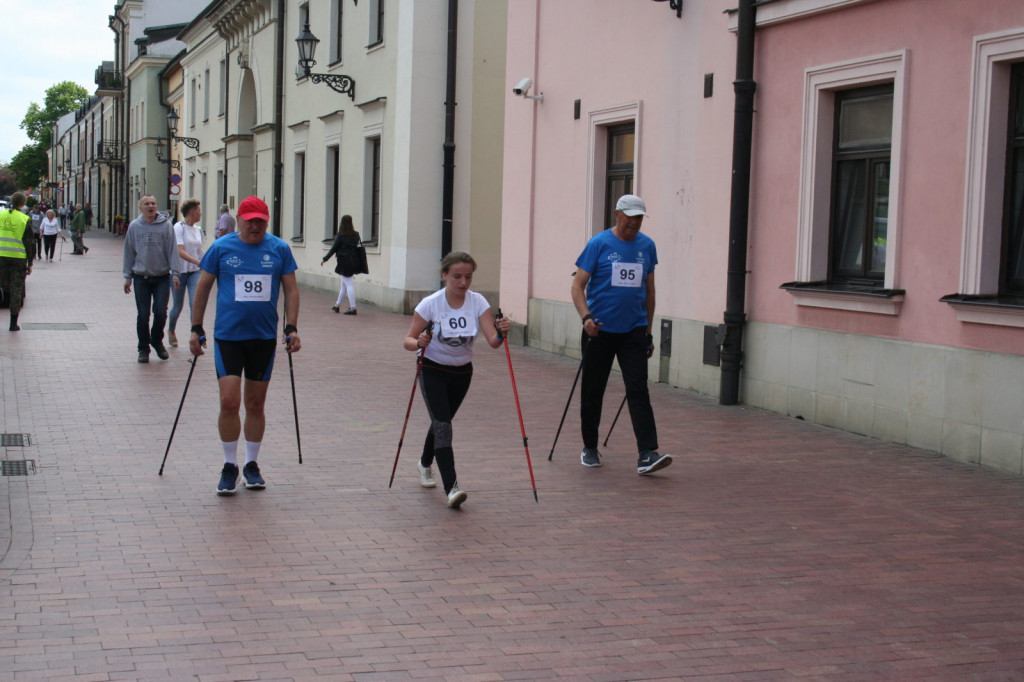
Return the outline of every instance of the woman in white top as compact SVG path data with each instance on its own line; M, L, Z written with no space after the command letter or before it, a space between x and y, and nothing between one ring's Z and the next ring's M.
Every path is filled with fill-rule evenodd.
M55 250L56 240L60 230L59 221L53 209L48 209L40 224L40 230L43 236L45 254L48 262L52 262Z
M198 224L201 217L201 205L197 199L189 199L182 202L181 211L183 220L174 225L174 230L177 247L179 279L179 286L172 293L173 302L168 321L168 341L170 346L177 347L178 343L175 331L176 324L184 305L184 294L187 289L189 299L190 315L193 309L194 296L200 275L199 264L204 253L202 228Z
M440 472L449 507L458 508L467 498L467 494L458 488L452 444L452 420L468 391L472 376L473 341L481 331L492 348L498 348L511 326L507 317L495 321L485 297L469 289L476 266L474 259L466 252L450 252L442 261L441 274L446 287L424 299L416 306L411 325L404 341L405 350L421 352L419 382L431 421L418 466L423 487L436 487L431 466L436 461Z

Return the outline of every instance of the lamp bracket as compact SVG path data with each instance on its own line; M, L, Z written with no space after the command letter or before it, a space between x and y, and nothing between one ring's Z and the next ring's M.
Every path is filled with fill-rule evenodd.
M353 101L355 93L355 80L346 75L306 73L313 83L323 83L340 94L348 94Z

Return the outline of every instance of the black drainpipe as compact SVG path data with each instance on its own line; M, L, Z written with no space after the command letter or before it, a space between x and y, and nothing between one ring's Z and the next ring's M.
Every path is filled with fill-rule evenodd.
M285 17L286 0L279 0L278 5L277 40L277 54L275 92L275 125L273 193L271 211L273 224L272 233L277 236L281 236L281 200L283 165L282 159L283 129L283 103L284 99L283 86L284 71Z
M753 78L756 13L754 0L740 0L738 12L737 55L736 78L734 82L735 102L727 286L724 324L719 327L721 347L720 405L735 405L739 403L740 372L743 358L742 341L745 316L745 296L749 219L750 187L753 119L756 84Z
M448 11L448 32L445 119L445 131L443 167L442 228L441 253L442 258L452 250L453 225L454 164L455 146L454 138L455 130L456 60L458 0L449 0Z

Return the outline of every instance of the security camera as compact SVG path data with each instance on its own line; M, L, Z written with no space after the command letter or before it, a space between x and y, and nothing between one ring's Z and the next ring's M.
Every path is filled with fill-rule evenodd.
M513 89L513 93L518 96L526 96L533 82L531 78L527 77L521 80Z

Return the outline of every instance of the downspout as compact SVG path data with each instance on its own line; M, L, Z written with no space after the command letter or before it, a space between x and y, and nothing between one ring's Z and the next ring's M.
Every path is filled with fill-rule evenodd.
M448 35L445 113L445 137L443 147L442 231L441 250L442 257L451 252L453 239L453 199L454 191L455 121L457 30L458 0L448 0Z
M755 0L739 0L738 18L736 79L734 83L735 102L727 284L725 319L718 332L721 344L720 404L735 405L739 403L740 372L743 358L742 341L745 316L745 282L747 263L753 118L756 83L753 78L756 17Z
M283 131L283 108L284 96L283 92L285 29L285 16L286 0L278 0L277 44L276 49L277 54L275 72L275 99L273 195L271 212L273 223L272 233L277 236L281 236L282 229L281 200L283 165L282 159Z
M115 118L114 129L118 131L119 143L118 147L122 162L120 168L116 170L121 176L116 184L118 199L113 200L111 205L115 215L119 214L124 216L124 220L128 221L128 181L129 173L127 133L123 111L128 93L126 70L122 52L122 33L124 29L124 21L115 13L110 18L109 27L115 35L115 72L119 74L121 94L115 107ZM118 24L118 28L114 27L114 22Z

